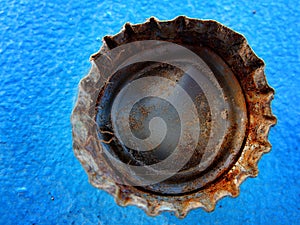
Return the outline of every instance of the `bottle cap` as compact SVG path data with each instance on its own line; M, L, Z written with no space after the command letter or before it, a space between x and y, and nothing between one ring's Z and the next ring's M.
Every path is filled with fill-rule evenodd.
M177 217L185 217L189 210L200 207L207 211L214 210L216 202L221 198L228 195L235 197L239 194L239 185L248 177L254 177L258 174L257 164L262 154L268 152L271 146L268 140L269 129L277 122L271 111L270 103L274 95L274 91L267 83L264 72L264 62L256 56L243 36L215 21L192 19L181 16L169 21L161 21L151 18L143 24L132 25L127 23L118 35L104 37L104 42L99 52L91 56L92 67L88 75L81 80L79 86L78 98L71 117L73 136L73 147L75 154L88 174L91 184L110 193L119 205L136 205L144 209L148 215L156 215L163 211L173 211Z

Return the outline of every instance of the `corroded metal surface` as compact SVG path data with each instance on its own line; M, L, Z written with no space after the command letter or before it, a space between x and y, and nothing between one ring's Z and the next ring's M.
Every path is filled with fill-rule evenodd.
M263 153L269 152L271 146L267 138L270 127L276 123L276 119L272 114L270 106L274 91L267 83L264 73L264 62L253 53L243 36L214 21L190 19L185 17L179 17L171 21L161 21L151 18L145 23L136 25L125 24L124 29L115 36L106 36L101 50L92 56L92 68L89 74L80 82L78 99L72 115L73 137L73 146L75 154L89 175L89 180L93 185L110 193L120 205L136 205L142 208L150 215L156 215L162 211L174 211L176 216L185 217L189 210L200 207L208 211L213 211L217 200L227 195L238 196L239 186L247 177L254 177L258 174L257 163Z

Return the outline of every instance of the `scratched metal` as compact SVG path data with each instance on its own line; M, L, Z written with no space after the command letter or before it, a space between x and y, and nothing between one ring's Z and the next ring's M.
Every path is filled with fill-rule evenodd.
M80 82L79 96L72 115L73 135L73 147L76 155L88 174L90 182L95 186L110 193L120 205L136 205L144 209L148 215L156 215L163 211L173 211L177 217L185 217L190 210L200 207L207 211L214 210L216 202L221 198L228 195L235 197L239 194L239 185L248 177L253 177L258 175L257 163L263 153L270 151L271 146L268 140L269 129L277 122L271 111L270 104L275 91L268 85L264 73L264 62L256 56L243 36L215 21L191 19L181 16L169 21L159 21L153 18L142 24L132 25L127 23L122 31L114 36L104 37L105 42L100 51L91 57L93 64L90 74ZM201 128L198 141L190 159L177 173L167 179L158 182L142 185L134 182L143 180L142 176L131 170L127 170L115 165L107 158L107 154L112 155L125 164L145 167L165 160L170 153L162 147L152 151L139 152L127 147L120 141L114 120L121 110L114 110L113 102L126 84L131 83L141 78L150 77L157 74L161 79L166 78L179 85L188 93L195 105L197 117ZM101 57L110 50L129 43L147 40L166 41L180 45L192 51L204 61L199 67L208 67L210 72L203 70L204 75L214 80L209 90L213 89L212 94L206 93L205 84L198 85L182 70L161 62L147 62L129 65L118 72L102 76L109 69L108 62ZM143 126L159 114L167 121L168 131L173 131L162 146L172 146L179 138L176 134L178 127L176 110L170 114L165 114L161 105L166 104L161 100L151 98L132 109L130 119L132 132L141 137L147 137L147 129ZM151 83L135 95L143 94L145 88L163 95L168 86ZM117 55L109 60L110 66L122 62L122 56ZM158 123L158 133L165 128ZM152 170L153 174L158 174L162 171ZM222 102L222 107L215 103L216 102ZM169 112L172 112L172 107L168 106ZM217 120L223 121L224 127ZM178 98L178 105L182 100ZM176 166L177 160L172 162Z

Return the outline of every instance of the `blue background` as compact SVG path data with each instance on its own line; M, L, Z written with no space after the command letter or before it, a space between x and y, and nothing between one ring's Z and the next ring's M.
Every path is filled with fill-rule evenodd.
M261 1L208 1L176 0L167 2L139 0L117 1L74 1L61 0L57 1L25 0L2 0L0 4L0 183L0 224L168 224L300 224L300 185L299 162L300 122L299 118L300 72L300 8L297 0ZM83 169L73 154L70 119L70 114L76 98L78 81L90 70L89 56L100 48L103 36L107 34L116 34L125 22L139 23L152 16L162 19L172 19L178 15L216 20L245 35L250 45L259 56L265 60L267 77L270 84L276 91L275 99L272 104L274 114L278 117L278 124L271 130L269 139L273 145L271 153L264 155L259 164L260 173L256 179L248 179L242 184L240 197L236 198L227 197L219 201L214 212L207 213L200 209L194 210L183 220L177 219L174 215L167 212L155 218L149 217L140 209L130 206L125 208L117 206L111 196L91 186Z

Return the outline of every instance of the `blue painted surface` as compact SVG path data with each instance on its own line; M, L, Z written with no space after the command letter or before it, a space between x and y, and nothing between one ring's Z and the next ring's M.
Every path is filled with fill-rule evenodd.
M0 176L0 224L187 224L300 224L300 176L299 171L300 157L299 153L300 131L299 109L300 83L300 22L300 8L297 0L262 1L206 1L178 0L161 3L157 0L149 2L145 0L111 1L102 2L82 0L78 1L2 0L0 10ZM248 180L242 184L240 197L233 199L228 197L218 202L215 212L207 213L200 209L192 211L184 220L179 220L172 214L166 213L154 218L149 217L141 210L132 206L124 208L117 206L111 196L92 187L87 181L87 176L73 154L72 149L71 128L69 118L76 97L78 81L88 72L90 67L89 56L101 47L101 39L104 35L117 33L127 20L133 23L144 22L147 17L154 16L160 19L171 19L180 14L198 18L214 19L244 34L256 53L267 62L266 72L270 85L276 89L276 97L272 104L274 113L278 116L278 123L269 134L273 147L272 152L264 156L259 164L260 173L257 178Z

